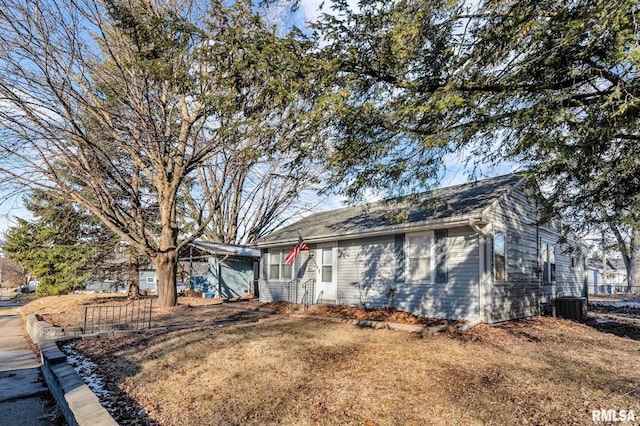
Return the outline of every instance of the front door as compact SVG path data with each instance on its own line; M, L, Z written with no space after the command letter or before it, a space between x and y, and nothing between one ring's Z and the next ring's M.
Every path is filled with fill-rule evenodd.
M317 265L316 292L315 298L318 303L337 303L337 260L336 256L337 248L335 245L324 245L318 247L316 261Z

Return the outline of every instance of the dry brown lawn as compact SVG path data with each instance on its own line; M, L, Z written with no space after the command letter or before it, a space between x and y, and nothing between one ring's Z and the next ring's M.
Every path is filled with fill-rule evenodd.
M39 314L42 319L54 325L61 327L82 326L84 322L84 313L85 307L100 306L124 306L130 302L126 295L115 293L96 294L77 294L61 296L51 296L39 298L20 308L20 312L23 317L29 314ZM151 327L161 327L173 325L191 325L204 324L227 319L236 319L241 316L247 316L246 312L259 307L260 303L247 301L237 304L231 303L223 305L228 309L222 310L218 308L224 303L219 299L207 299L191 297L178 297L178 306L164 309L153 306ZM257 311L256 316L260 316Z
M312 317L293 317L282 313L250 324L198 327L171 331L157 330L127 336L77 341L74 346L99 365L99 373L108 379L110 388L120 391L121 403L140 406L146 414L128 415L119 418L120 424L206 425L284 424L289 425L501 425L522 424L545 425L591 425L591 411L595 409L633 410L640 415L640 341L598 331L589 326L552 318L539 318L506 323L495 326L479 325L463 333L455 332L426 336L399 331L366 329ZM226 310L223 306L177 308L176 315L198 315Z

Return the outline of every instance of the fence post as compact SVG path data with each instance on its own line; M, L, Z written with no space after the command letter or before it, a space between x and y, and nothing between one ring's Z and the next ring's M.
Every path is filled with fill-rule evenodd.
M148 329L152 328L151 327L152 308L153 302L153 298L150 298L149 311Z

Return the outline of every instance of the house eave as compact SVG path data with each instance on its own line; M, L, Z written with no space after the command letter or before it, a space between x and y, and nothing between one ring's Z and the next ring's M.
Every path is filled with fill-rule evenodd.
M211 255L220 255L231 256L248 257L259 258L261 255L260 251L252 247L224 244L200 242L201 241L195 241L190 245Z

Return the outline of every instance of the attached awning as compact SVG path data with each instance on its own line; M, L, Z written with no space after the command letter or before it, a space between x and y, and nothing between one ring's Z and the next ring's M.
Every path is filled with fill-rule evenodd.
M209 254L210 255L221 255L245 257L255 258L259 258L261 254L260 250L254 249L246 246L225 244L213 243L201 241L195 241L189 245L194 248L197 253L192 253L195 255Z

